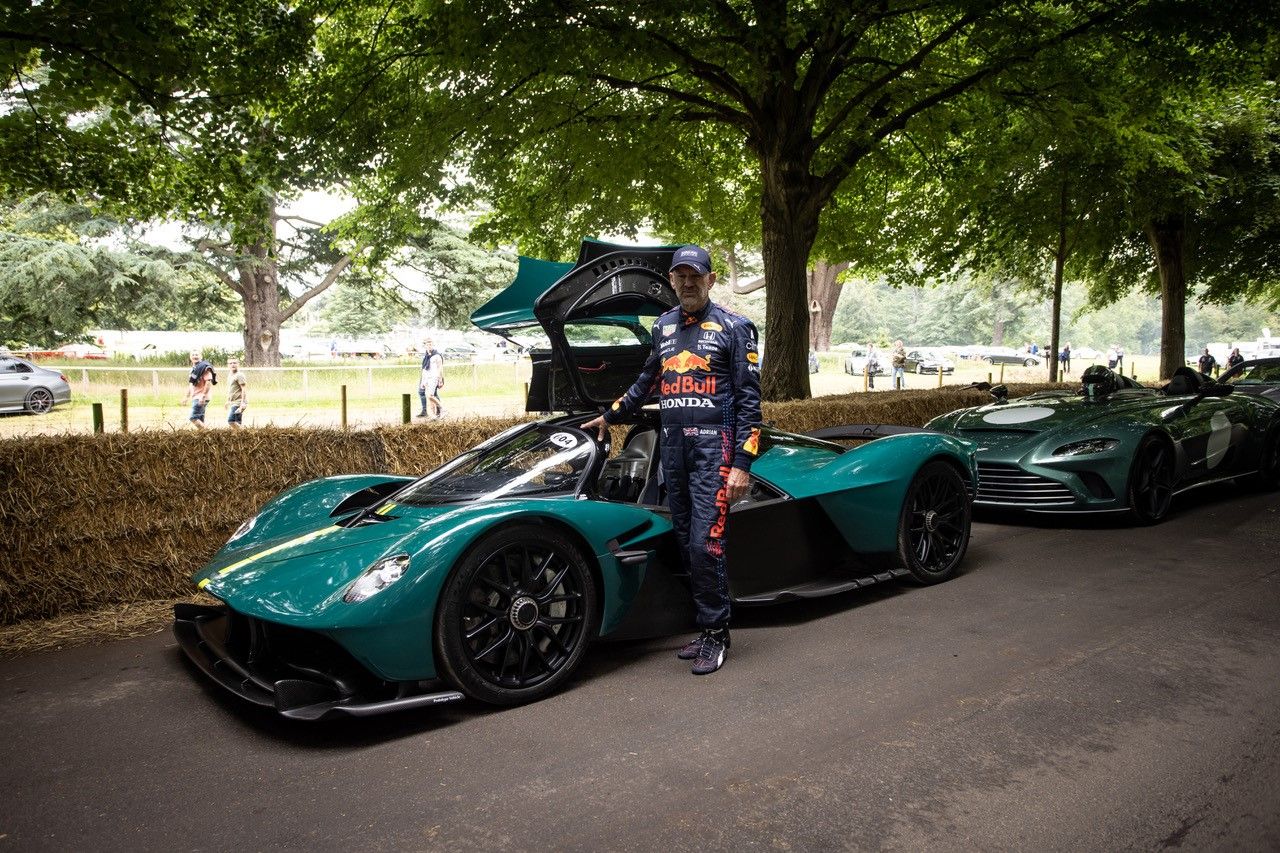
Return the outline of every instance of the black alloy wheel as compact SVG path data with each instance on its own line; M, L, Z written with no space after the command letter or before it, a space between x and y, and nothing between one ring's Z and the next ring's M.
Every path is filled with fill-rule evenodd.
M1172 503L1174 480L1174 461L1171 447L1167 442L1157 436L1147 436L1141 443L1136 452L1129 479L1128 497L1131 514L1138 523L1146 525L1158 523L1167 515Z
M964 556L970 539L972 507L962 475L952 464L935 459L922 466L909 485L900 515L898 535L898 552L900 560L917 581L926 584L938 583L953 576Z
M34 414L46 414L54 408L54 399L52 393L47 389L42 387L38 387L33 389L28 393L25 404L28 411Z
M598 596L590 568L573 543L556 529L528 523L498 530L483 537L460 562L444 585L436 626L436 645L442 674L464 693L489 704L509 705L537 700L558 688L574 671L597 628Z

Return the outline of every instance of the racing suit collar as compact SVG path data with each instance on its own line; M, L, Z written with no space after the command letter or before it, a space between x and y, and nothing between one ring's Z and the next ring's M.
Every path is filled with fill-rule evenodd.
M685 312L681 307L680 314L682 321L682 325L688 325L693 322L699 322L705 319L707 315L713 307L713 303L709 298L705 305L698 311L691 313Z

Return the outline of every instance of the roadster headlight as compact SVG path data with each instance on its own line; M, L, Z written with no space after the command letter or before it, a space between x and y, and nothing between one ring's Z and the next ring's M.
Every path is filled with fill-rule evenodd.
M394 583L403 576L410 563L409 554L402 553L380 559L370 566L355 580L349 585L343 596L343 601L347 603L356 603L366 600Z
M1111 438L1095 438L1071 443L1060 447L1053 452L1053 456L1073 456L1097 453L1111 450L1118 446L1119 441Z

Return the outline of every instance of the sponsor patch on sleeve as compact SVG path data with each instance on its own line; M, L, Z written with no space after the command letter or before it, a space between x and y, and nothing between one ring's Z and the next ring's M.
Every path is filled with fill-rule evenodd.
M676 328L676 324L663 324L662 329L662 336L670 336L675 332Z
M759 363L759 355L756 351L752 351L747 353L746 358L749 363L754 364Z
M619 411L621 407L621 401L619 400L613 403L611 407L613 411Z
M760 430L757 428L753 428L743 445L743 450L747 453L753 456L758 455L759 449L759 436Z

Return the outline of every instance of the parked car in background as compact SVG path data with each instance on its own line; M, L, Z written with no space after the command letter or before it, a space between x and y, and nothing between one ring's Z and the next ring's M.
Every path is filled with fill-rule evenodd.
M29 412L35 414L46 414L58 404L70 403L71 389L66 376L61 371L37 366L26 360L10 356L0 356L0 412Z
M1101 358L1103 353L1095 349L1088 347L1072 348L1071 356L1073 360L1092 360Z
M476 356L476 349L469 344L464 343L444 345L440 350L443 357L448 360L472 361Z
M982 351L981 360L989 364L1007 364L1022 365L1028 367L1040 366L1043 362L1042 358L1024 351L1019 351L1009 347L987 347Z
M929 349L913 349L906 352L906 370L917 374L932 373L937 374L940 370L944 374L954 373L955 365L940 352Z
M104 350L97 346L88 344L69 344L59 348L56 352L61 356L67 358L78 358L83 359L106 360L109 356Z
M854 345L844 360L844 372L850 375L865 375L868 352L866 347L861 345ZM871 375L887 375L888 369L886 357L882 352Z

